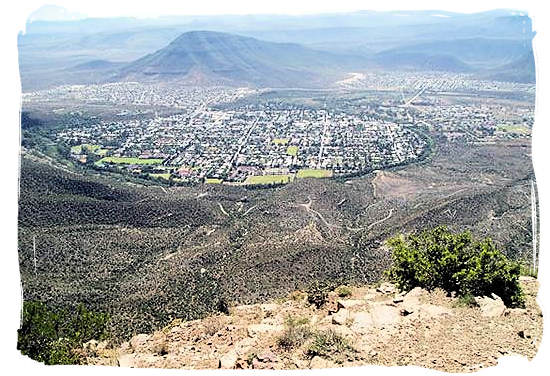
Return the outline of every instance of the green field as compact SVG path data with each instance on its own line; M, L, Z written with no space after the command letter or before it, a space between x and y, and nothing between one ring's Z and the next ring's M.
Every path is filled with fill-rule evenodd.
M244 183L246 185L257 185L280 184L285 184L292 181L293 176L286 174L284 175L270 175L252 176L248 176Z
M302 169L297 172L297 178L323 178L332 177L333 173L332 171L323 169Z
M527 127L516 125L502 125L497 127L497 131L507 132L511 133L522 134L529 134L531 130Z
M272 142L277 145L284 145L288 144L289 140L288 138L274 138Z
M96 162L97 166L105 163L124 164L149 165L159 164L163 162L163 159L143 159L132 157L105 157Z
M170 173L152 173L148 176L155 178L160 178L164 179L169 180L169 179L171 175Z
M298 152L298 146L288 146L286 152L288 155L292 156L296 156Z
M222 179L212 178L207 178L205 182L207 184L220 184L224 181Z

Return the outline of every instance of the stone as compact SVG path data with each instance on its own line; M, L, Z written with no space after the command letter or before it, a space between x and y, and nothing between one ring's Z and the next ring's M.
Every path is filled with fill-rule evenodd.
M166 335L162 332L156 332L150 337L148 348L151 352L158 354L163 355L167 353L167 339Z
M400 310L392 306L381 304L373 306L371 310L372 322L375 327L384 327L391 326L398 323L401 317L399 311Z
M259 335L275 333L275 332L279 332L284 330L284 327L281 325L256 324L255 324L248 326L247 331L249 336L251 337L255 337Z
M345 325L348 320L350 317L349 311L346 309L340 309L339 311L332 315L332 323L334 324L341 325Z
M139 334L135 336L130 340L130 345L134 352L148 352L149 349L148 342L150 338L151 337L147 334Z
M267 351L263 353L262 353L259 355L257 355L257 359L262 362L276 362L279 360L277 356L272 352L271 351Z
M487 317L497 317L503 315L506 309L506 308L501 298L494 294L493 293L491 298L486 296L482 297L476 297L474 298L480 309L482 313L482 316Z
M98 342L97 341L92 339L92 340L89 341L83 344L82 346L84 350L93 351L91 352L96 351L98 344Z
M364 334L373 327L373 322L371 314L367 312L358 312L352 314L353 324L352 322L351 329L358 333Z
M105 340L98 343L97 342L96 349L98 351L102 351L108 348L109 346L109 341Z
M389 294L394 293L397 291L395 285L392 285L394 284L388 282L384 282L375 290L378 292L380 292L385 294Z
M127 342L123 342L120 346L120 349L119 349L121 353L125 353L126 354L134 352L129 342L125 341Z
M409 312L413 312L418 311L421 305L420 297L428 295L428 291L419 287L415 287L404 295L402 303L403 308Z
M272 315L278 310L279 306L278 304L272 303L268 303L264 304L261 304L260 307L266 316L270 316Z
M133 368L137 366L136 362L136 358L134 354L126 354L119 356L117 362L119 367L122 367Z
M364 303L364 301L360 300L352 300L350 299L346 300L342 299L337 301L337 306L340 310L340 308L349 309L356 306L363 305Z
M311 368L318 369L327 368L331 368L335 366L336 365L332 362L328 360L322 358L318 356L316 356L311 359L309 367Z
M230 351L222 356L219 361L219 368L226 369L234 369L239 358L237 353L235 349L231 349Z

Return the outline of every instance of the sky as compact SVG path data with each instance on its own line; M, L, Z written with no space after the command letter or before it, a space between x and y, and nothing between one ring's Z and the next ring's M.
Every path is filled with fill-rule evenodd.
M340 12L363 10L407 10L411 8L410 2L390 0L373 2L369 1L346 0L330 1L307 1L287 0L269 1L245 0L219 1L215 0L185 1L164 0L144 1L80 0L51 0L42 1L26 0L28 12L29 14L45 4L65 7L72 14L76 14L78 19L84 15L91 17L107 17L128 16L144 18L168 15L197 15L230 14L300 14ZM501 8L517 9L530 1L508 1L504 0L494 1L490 0L478 1L459 1L447 2L424 0L416 0L413 8L434 9L469 13Z

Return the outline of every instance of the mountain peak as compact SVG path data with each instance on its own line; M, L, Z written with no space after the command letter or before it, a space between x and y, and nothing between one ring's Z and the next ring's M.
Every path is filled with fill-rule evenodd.
M150 77L188 80L192 73L193 77L199 75L209 82L229 84L246 84L276 86L295 85L299 83L308 85L320 78L315 72L315 68L320 66L333 56L295 44L269 42L249 37L214 31L191 31L183 33L165 47L155 52L133 62L123 68L122 74L134 78Z

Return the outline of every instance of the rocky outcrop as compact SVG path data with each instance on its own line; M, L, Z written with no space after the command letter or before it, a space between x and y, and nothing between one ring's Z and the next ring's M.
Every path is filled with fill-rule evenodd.
M481 311L483 316L488 317L495 317L503 315L506 309L506 307L500 297L492 293L491 297L483 296L485 297L474 297L476 303L479 307Z
M402 293L392 284L384 283L377 287L357 287L351 289L353 295L343 298L330 292L328 304L318 309L308 304L304 294L293 294L292 298L283 302L235 306L229 315L216 315L201 320L187 321L175 320L170 326L151 334L139 334L117 347L111 348L104 342L89 341L83 348L90 364L107 364L125 367L190 368L216 368L231 369L242 368L265 369L326 368L366 364L405 365L418 365L449 371L470 371L484 365L493 365L502 354L514 353L535 356L542 331L542 317L535 301L537 281L525 278L522 282L527 298L527 309L507 309L499 296L475 297L478 307L460 307L455 299L440 290L428 291L418 287ZM323 351L310 351L316 336L329 332L333 339L319 342L329 347Z

